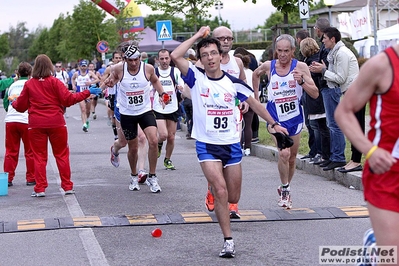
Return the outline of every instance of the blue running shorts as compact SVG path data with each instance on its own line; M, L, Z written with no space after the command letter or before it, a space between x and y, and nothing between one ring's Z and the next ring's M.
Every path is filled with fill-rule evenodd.
M240 143L231 144L225 145L218 145L210 144L198 141L196 141L196 150L198 159L200 163L206 161L221 161L224 168L228 166L235 165L241 163L242 157L242 153Z

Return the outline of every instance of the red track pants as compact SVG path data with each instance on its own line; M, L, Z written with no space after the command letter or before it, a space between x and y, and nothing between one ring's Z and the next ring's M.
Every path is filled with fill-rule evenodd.
M58 168L61 180L61 188L65 191L73 189L73 182L71 182L71 173L69 157L68 134L66 125L61 127L53 128L33 128L29 129L29 136L31 140L31 147L33 152L35 165L35 174L36 184L33 190L37 193L44 192L48 185L46 174L46 168L48 157L48 149L47 145L49 140L52 147L52 151Z
M24 146L24 152L26 163L26 182L35 182L34 169L34 164L33 153L30 144L30 140L28 134L28 124L17 122L6 122L5 125L6 129L5 144L6 151L4 161L4 172L8 172L8 182L12 182L15 176L15 171L17 167L18 163L19 154L20 148L20 143L22 139Z

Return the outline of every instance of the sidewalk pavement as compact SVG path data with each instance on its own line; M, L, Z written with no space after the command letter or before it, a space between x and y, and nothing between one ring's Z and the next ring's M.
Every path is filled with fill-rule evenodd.
M307 173L325 177L329 181L335 181L347 187L352 189L363 190L363 187L361 179L362 173L361 171L356 172L342 173L335 170L327 171L323 171L323 169L317 165L310 164L308 159L304 160L299 159L304 156L299 154L298 153L296 160L296 168L300 170L306 171ZM252 144L251 151L251 155L252 155L272 161L277 161L278 157L278 152L277 148L269 146L258 144Z

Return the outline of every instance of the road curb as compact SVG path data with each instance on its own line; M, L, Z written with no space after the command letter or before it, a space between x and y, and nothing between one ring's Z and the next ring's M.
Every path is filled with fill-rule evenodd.
M349 188L359 190L363 190L363 186L361 181L362 171L355 172L345 173L338 172L337 170L323 171L322 168L317 165L309 164L307 160L303 160L299 159L304 155L297 155L296 162L296 169L302 170L310 174L312 174L325 177L328 181L335 181ZM251 144L251 154L260 158L266 159L270 161L278 161L278 153L277 148L271 146L267 146L259 144Z

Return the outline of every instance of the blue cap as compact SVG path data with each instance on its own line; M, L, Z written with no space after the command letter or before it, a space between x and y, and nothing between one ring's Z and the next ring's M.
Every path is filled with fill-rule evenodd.
M83 61L80 61L79 65L82 66L88 66L88 62L85 60L81 60Z

